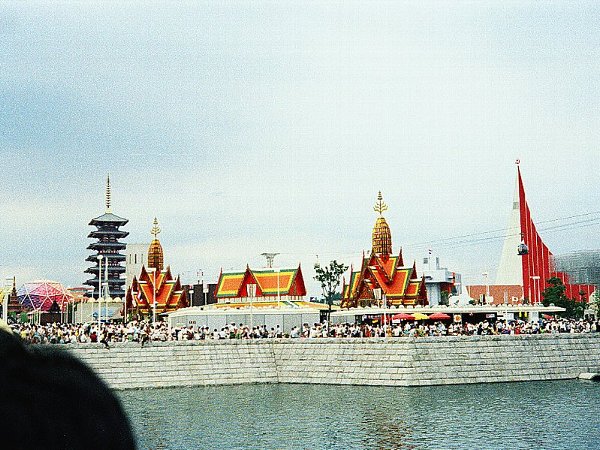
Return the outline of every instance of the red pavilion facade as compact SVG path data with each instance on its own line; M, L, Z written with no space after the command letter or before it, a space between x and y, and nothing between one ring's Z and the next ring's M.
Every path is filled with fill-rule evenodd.
M131 285L126 294L126 316L132 315L139 317L150 317L154 313L159 314L171 312L181 308L189 306L187 296L179 278L173 277L170 267L163 268L164 261L163 250L157 236L160 231L157 220L155 218L152 232L154 238L149 247L148 269L144 265L139 276L134 278Z

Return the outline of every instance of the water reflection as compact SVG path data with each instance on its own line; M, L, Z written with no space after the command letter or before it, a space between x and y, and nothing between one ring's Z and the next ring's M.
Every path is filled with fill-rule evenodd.
M232 449L296 449L300 448L329 449L373 448L378 449L550 448L557 449L597 448L600 432L597 427L600 395L600 384L575 381L514 383L406 388L312 385L256 385L129 391L119 393L134 424L140 448L169 449L225 448Z

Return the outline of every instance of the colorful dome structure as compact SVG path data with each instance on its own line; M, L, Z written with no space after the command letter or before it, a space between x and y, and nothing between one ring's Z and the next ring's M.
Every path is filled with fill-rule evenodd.
M17 297L19 302L24 309L32 309L45 312L50 310L55 303L59 309L66 310L68 303L73 301L73 296L65 289L61 283L54 281L42 280L23 284L17 291Z

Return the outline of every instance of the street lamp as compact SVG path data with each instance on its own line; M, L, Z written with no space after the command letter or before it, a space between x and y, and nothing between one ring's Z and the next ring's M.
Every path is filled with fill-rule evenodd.
M155 268L149 268L148 270L152 271L153 275L153 287L152 285L153 293L153 302L152 306L153 322L153 328L156 329L156 273L157 269Z
M98 282L99 291L98 294L98 333L100 332L101 320L101 304L102 282L102 264L103 254L102 256L101 254L97 256L98 264L99 275Z
M252 334L253 326L253 298L255 297L256 293L256 284L248 284L247 287L247 292L248 296L250 299L250 328Z
M383 305L384 311L384 333L387 338L387 329L388 325L387 314L387 298L386 294L382 294Z
M108 304L110 292L109 291L109 276L108 264L109 260L108 257L105 257L105 275L104 273L105 288L104 295L103 295L105 306L105 319L107 323L109 319L108 310Z
M534 284L534 291L535 303L538 304L540 303L540 299L539 284L540 276L534 275L530 277L533 280ZM536 285L536 280L537 282L537 288Z
M134 290L132 290L132 308L134 305L134 301L136 305L137 307L137 298L138 292ZM123 320L127 321L127 300L125 297L125 304L124 308L125 314L125 319Z
M486 289L485 299L485 303L489 303L490 291L490 289L488 279L489 273L487 272L483 272L482 275L484 277Z
M381 301L383 298L385 303L386 299L386 298L384 294L382 294L382 289L380 288L374 288L373 291L374 299L376 300L378 308L379 307L381 307ZM385 326L387 321L386 312L384 311L383 315L384 327L384 331L386 330Z
M277 274L277 302L279 310L281 308L280 301L280 268L275 268L274 270Z

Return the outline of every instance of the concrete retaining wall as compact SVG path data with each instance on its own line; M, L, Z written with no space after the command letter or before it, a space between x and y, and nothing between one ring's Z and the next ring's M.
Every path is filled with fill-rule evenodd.
M117 389L253 383L309 383L406 386L513 381L546 380L577 378L581 372L600 372L600 334L561 335L544 335L448 337L381 339L339 339L239 341L235 340L192 342L153 343L144 348L132 343L115 344L109 351L98 344L79 345L71 347L71 351L92 366L109 385Z

